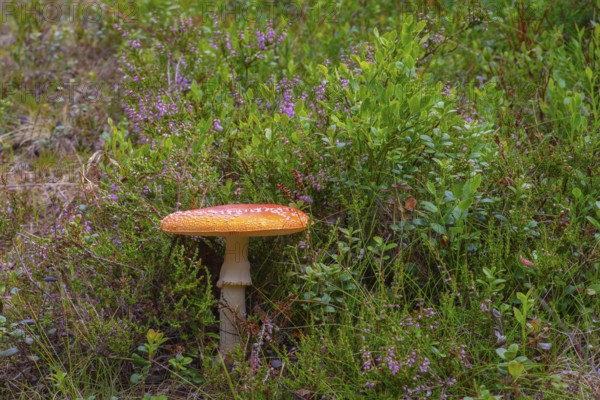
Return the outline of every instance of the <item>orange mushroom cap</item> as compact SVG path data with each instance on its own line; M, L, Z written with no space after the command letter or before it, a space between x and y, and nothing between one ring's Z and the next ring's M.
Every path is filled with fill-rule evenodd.
M212 236L272 236L290 234L305 230L309 219L308 215L297 209L286 206L271 204L232 204L177 212L170 214L161 221L161 230L171 233L185 235Z

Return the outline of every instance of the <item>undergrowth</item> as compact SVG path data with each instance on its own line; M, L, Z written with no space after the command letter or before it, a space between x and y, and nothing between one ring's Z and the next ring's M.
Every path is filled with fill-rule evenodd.
M175 0L167 2L104 3L97 19L82 18L81 7L72 18L40 19L40 14L11 15L2 27L11 39L10 51L0 53L1 69L24 65L6 76L0 104L0 158L3 163L0 198L0 396L13 399L344 398L595 398L600 394L598 324L600 277L599 107L600 29L594 4L580 0L576 14L563 13L547 1L454 4L421 1L365 5L356 1L255 3L233 1L204 4ZM218 276L225 246L221 238L173 237L160 231L160 219L174 211L229 203L276 203L296 206L312 216L309 231L289 237L252 239L249 251L254 284L247 290L248 318L238 324L242 339L229 366L218 357ZM56 101L56 85L45 86L40 97L31 94L30 79L43 71L45 82L71 82L76 89L98 84L95 91Z

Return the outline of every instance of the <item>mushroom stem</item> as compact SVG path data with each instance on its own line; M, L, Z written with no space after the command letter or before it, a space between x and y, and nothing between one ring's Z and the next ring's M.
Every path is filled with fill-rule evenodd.
M220 321L220 337L219 350L224 357L233 350L240 342L240 336L236 324L236 318L245 318L245 286L224 286L221 290Z
M246 314L245 299L245 286L252 284L250 273L250 265L247 257L249 237L245 236L228 236L226 240L225 259L220 272L220 278L217 285L221 290L220 319L220 351L224 355L230 352L240 341L240 337L236 325L236 318L244 319Z
M248 248L249 236L230 236L226 238L225 258L220 271L220 278L217 285L219 287L235 285L240 286L247 286L252 284L250 272L250 265L248 259Z

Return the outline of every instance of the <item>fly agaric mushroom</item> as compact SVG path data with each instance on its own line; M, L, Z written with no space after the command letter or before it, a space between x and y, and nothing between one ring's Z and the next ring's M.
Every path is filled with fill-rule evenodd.
M226 242L225 259L220 272L220 278L217 285L221 290L220 327L220 352L225 355L241 341L235 325L236 316L244 318L246 313L245 298L245 286L251 285L250 266L247 255L249 236L273 236L291 234L305 230L308 222L308 215L297 209L285 206L270 204L233 204L176 212L169 215L161 221L161 230L175 234L201 236L216 236L225 237Z

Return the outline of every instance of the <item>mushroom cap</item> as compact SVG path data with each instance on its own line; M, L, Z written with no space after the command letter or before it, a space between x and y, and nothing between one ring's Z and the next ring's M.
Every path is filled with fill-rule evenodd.
M185 235L210 236L273 236L291 234L305 230L309 219L308 215L297 209L286 206L271 204L232 204L177 212L170 214L161 221L161 230L171 233Z

